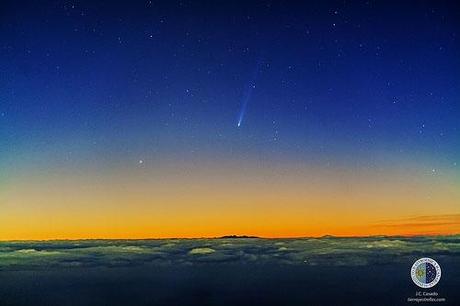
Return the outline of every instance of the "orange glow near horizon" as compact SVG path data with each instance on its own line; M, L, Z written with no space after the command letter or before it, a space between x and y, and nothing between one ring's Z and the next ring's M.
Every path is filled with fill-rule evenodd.
M379 173L364 169L331 168L323 169L301 165L244 165L228 163L204 163L192 164L175 162L147 165L134 169L71 169L53 173L36 171L23 176L19 174L4 183L1 200L0 229L0 240L123 238L131 239L146 238L180 238L215 237L232 234L279 238L290 237L333 235L339 236L460 234L460 191L450 175L422 176L418 170L389 168Z

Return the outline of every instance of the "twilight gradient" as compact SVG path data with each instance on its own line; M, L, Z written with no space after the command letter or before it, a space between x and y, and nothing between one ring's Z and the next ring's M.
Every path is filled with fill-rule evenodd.
M460 169L459 39L460 13L455 2L355 3L334 2L308 3L259 2L139 1L120 3L109 1L1 2L0 7L0 70L0 239L191 237L210 237L228 234L246 234L272 237L333 235L412 234L451 234L460 232ZM244 111L244 122L238 124Z

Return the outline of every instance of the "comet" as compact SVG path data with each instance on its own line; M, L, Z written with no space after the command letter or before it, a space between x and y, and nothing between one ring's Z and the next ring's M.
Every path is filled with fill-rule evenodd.
M259 75L260 68L262 61L260 58L257 62L256 66L251 79L244 93L242 100L241 107L238 118L237 127L241 127L246 111L247 106L252 96L252 94L256 87L256 83Z

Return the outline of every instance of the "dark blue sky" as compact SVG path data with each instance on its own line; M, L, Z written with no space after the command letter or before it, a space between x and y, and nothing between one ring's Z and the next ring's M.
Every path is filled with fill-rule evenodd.
M110 1L3 1L0 5L0 89L0 157L3 165L13 166L24 161L60 164L126 163L170 157L179 159L198 158L249 160L272 158L287 161L292 159L310 161L321 164L340 163L371 167L396 160L419 162L423 169L443 167L455 170L460 152L459 53L459 36L460 11L455 1L349 2L294 3L247 1L132 1L121 3ZM253 81L256 85L248 100L242 125L237 126L247 92ZM259 70L257 80L253 80L255 66Z

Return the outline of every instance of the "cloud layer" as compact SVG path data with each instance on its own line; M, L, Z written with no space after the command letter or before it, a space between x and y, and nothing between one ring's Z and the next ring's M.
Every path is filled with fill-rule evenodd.
M422 256L460 256L460 235L455 236L421 237L386 237L340 238L329 237L319 238L285 239L170 239L150 240L91 240L57 241L0 242L0 270L34 269L56 267L126 266L139 265L193 265L219 263L235 263L309 265L349 266L403 262L407 257Z

